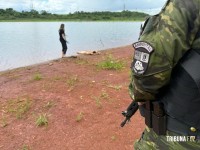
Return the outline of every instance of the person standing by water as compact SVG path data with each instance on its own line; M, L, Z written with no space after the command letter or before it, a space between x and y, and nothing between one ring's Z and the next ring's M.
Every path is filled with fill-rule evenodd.
M60 26L59 33L60 39L59 39L62 45L62 58L66 55L67 47L67 42L64 28L64 24L61 24Z

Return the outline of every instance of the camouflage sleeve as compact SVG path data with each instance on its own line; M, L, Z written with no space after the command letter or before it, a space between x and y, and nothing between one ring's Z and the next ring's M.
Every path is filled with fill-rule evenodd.
M153 16L148 19L140 37L139 42L143 42L148 44L148 46L151 46L153 50L149 52L149 59L147 63L147 67L145 69L145 63L143 63L144 67L141 70L143 69L143 72L137 72L137 68L133 68L138 64L135 64L141 62L136 61L136 57L140 54L140 55L144 54L137 49L137 44L134 43L135 53L133 60L132 67L132 79L131 83L129 87L131 96L135 101L139 101L154 100L156 95L159 91L159 89L166 85L169 82L172 69L187 50L189 50L191 47L199 28L199 0L168 0L166 5L158 15Z

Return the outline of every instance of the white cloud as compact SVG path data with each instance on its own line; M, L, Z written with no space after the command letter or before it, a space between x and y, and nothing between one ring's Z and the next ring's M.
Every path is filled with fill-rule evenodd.
M66 13L78 11L120 11L124 9L124 6L126 10L151 10L161 8L164 4L166 0L18 0L16 3L16 0L1 0L0 3L0 8L12 8L18 11L25 10L30 10L32 5L34 9L38 11L45 10L52 13Z

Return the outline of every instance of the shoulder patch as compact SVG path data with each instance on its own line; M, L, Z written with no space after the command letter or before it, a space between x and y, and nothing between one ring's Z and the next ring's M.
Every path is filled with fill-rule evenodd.
M149 61L150 55L154 50L152 46L146 42L139 41L139 42L134 43L133 46L135 48L135 52L133 62L131 66L132 70L137 74L139 75L144 74L147 69Z

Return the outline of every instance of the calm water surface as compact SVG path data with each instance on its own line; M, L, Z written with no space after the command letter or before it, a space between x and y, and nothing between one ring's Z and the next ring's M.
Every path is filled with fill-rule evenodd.
M0 71L11 69L19 67L26 66L51 60L61 57L61 50L62 48L59 39L58 31L59 27L62 22L16 22L12 23L8 22L0 23ZM64 22L67 36L67 40L69 41L67 54L68 56L75 55L78 51L87 50L103 50L109 48L117 47L126 45L131 44L137 40L140 26L141 22Z

